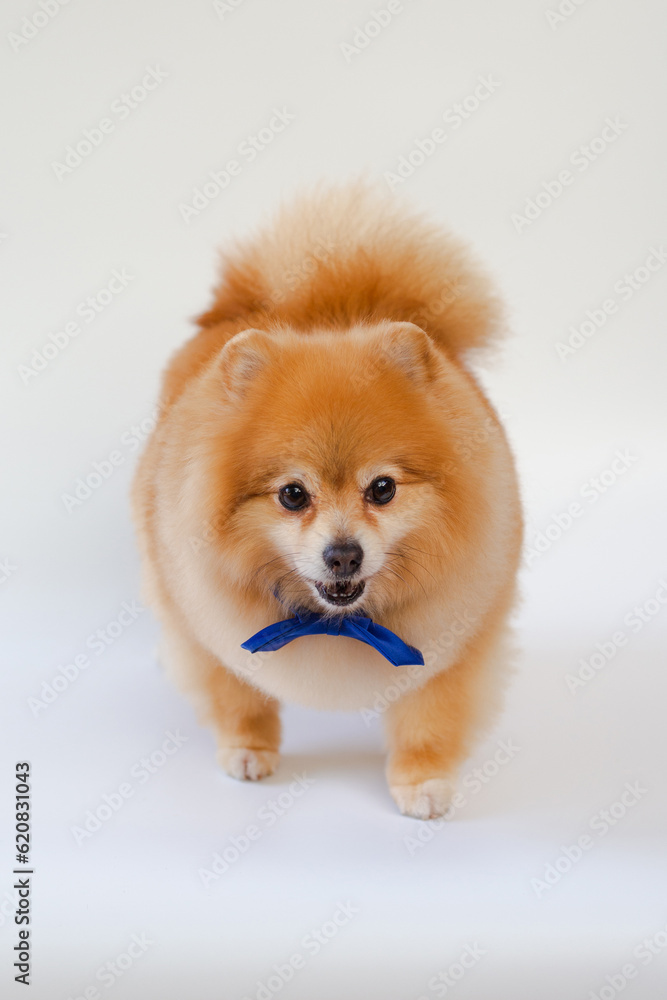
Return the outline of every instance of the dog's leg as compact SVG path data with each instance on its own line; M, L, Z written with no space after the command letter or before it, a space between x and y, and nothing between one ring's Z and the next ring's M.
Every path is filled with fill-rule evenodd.
M273 773L278 765L281 730L278 702L237 677L194 640L171 627L164 633L161 659L178 684L192 696L202 722L212 725L218 745L217 760L224 770L234 778L256 780Z
M445 814L456 790L456 779L460 766L470 753L473 741L482 726L486 726L500 704L500 690L506 675L496 642L485 641L474 645L452 666L433 677L420 689L407 693L389 708L386 715L386 724L389 746L387 777L390 791L402 814L421 819L431 819Z

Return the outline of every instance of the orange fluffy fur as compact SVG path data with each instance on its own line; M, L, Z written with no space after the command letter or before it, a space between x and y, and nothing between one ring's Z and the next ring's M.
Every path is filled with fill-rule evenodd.
M370 708L385 692L389 787L402 813L426 819L446 812L458 770L497 707L506 671L507 619L513 603L522 528L514 464L498 417L464 362L466 352L490 345L499 329L499 309L487 282L455 240L360 185L317 192L282 210L269 228L230 254L212 308L200 318L198 333L171 359L163 381L160 420L142 458L134 486L133 504L144 564L146 593L163 624L163 661L189 691L216 732L220 764L236 778L261 778L277 767L280 736L279 704L286 699L324 708ZM252 655L240 648L242 640L299 606L334 614L315 584L328 578L321 551L336 539L354 539L362 546L364 591L356 607L425 652L425 667L392 667L377 651L353 639L326 635L303 637L272 653ZM303 511L286 510L279 501L280 486L297 481L310 499ZM369 483L382 476L395 479L396 496L383 507L368 501Z

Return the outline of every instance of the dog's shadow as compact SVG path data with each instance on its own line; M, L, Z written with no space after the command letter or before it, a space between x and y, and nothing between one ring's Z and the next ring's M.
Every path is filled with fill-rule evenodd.
M264 779L264 784L279 785L289 784L299 775L314 779L338 777L345 781L360 776L366 781L384 781L385 763L385 756L381 751L358 750L341 750L332 748L309 752L282 753L280 763L275 773Z
M312 781L314 788L321 782L338 790L344 790L350 800L361 798L385 808L390 799L385 776L386 756L381 751L361 749L355 750L342 750L335 748L325 748L310 752L283 753L276 772L263 780L262 784L284 790L300 778Z
M323 781L343 789L351 805L361 799L384 813L393 805L386 777L386 754L378 750L342 750L335 748L323 749L313 752L297 752L283 754L277 772L261 781L263 785L284 789L300 777L314 782ZM517 796L493 794L493 788L486 788L486 794L467 795L464 807L453 812L451 819L476 822L483 819L504 816L512 813L521 799L521 791L517 788ZM415 822L411 817L403 817L396 813L399 820Z

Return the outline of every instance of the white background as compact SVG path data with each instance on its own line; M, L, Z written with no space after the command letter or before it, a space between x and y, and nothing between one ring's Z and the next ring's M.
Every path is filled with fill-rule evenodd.
M96 984L103 997L219 1000L280 994L288 1000L404 1000L440 996L557 1000L615 995L620 967L631 961L638 972L620 991L630 1000L663 996L667 982L667 948L645 965L634 949L667 927L665 863L665 608L653 599L667 573L664 545L665 266L625 301L614 287L665 240L664 6L648 0L586 0L557 22L555 0L411 0L364 49L346 56L341 48L383 3L244 0L220 16L208 2L71 0L25 43L14 38L40 9L35 2L3 4L3 180L1 201L3 474L1 574L3 658L0 903L0 993L44 1000L79 997ZM258 785L240 785L216 770L212 735L198 728L189 705L166 683L153 656L157 628L147 610L98 656L86 639L138 596L138 566L126 498L135 461L131 427L151 417L161 368L209 301L219 245L248 230L287 194L314 180L369 173L376 183L437 126L448 132L446 142L395 191L472 242L509 302L512 336L483 379L507 423L523 481L529 551L551 523L551 541L523 572L518 671L497 731L468 767L484 767L502 738L521 748L441 829L398 816L384 783L380 721L286 708L284 760L276 776ZM21 758L32 762L34 815L33 987L12 983L12 765ZM178 208L283 106L296 118L188 225ZM34 377L21 368L77 315L77 306L123 268L134 277L125 289ZM128 779L134 793L95 834L78 846L71 829ZM262 837L206 890L198 872L255 822ZM53 165L105 116L116 126L80 165L58 180ZM86 501L68 511L62 498L116 449L124 461ZM263 805L287 789L295 772L315 781L271 828L256 817ZM154 942L110 987L96 979L96 970L123 952L135 932ZM574 181L519 232L512 218L565 168ZM145 784L130 776L135 762L159 749L169 729L188 739ZM619 309L564 360L555 348L610 297ZM33 703L65 665L87 650L91 664L48 706L35 712ZM141 78L155 66L167 76L124 121L109 110ZM619 630L628 640L585 684L570 691L566 680ZM551 888L535 888L550 864L587 832L593 845ZM359 910L315 956L302 939L334 916L340 900ZM616 140L582 171L569 159L601 133L609 116L624 124ZM442 117L491 74L496 90L456 129ZM646 790L604 836L596 831L596 815L620 798L627 781ZM468 944L486 952L455 986L432 988ZM276 994L258 988L297 951L307 962ZM587 482L610 467L618 448L630 455L627 469L602 494ZM560 533L553 520L575 502L582 514ZM645 623L626 617L648 602Z

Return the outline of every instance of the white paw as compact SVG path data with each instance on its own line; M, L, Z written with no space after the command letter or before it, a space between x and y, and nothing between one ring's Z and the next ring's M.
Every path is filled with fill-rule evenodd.
M451 780L435 778L416 784L390 785L390 791L401 813L418 819L427 820L443 816L448 812L455 790L455 784Z
M217 750L217 761L227 774L239 780L257 780L272 774L277 768L279 761L279 752L246 748L222 747Z

